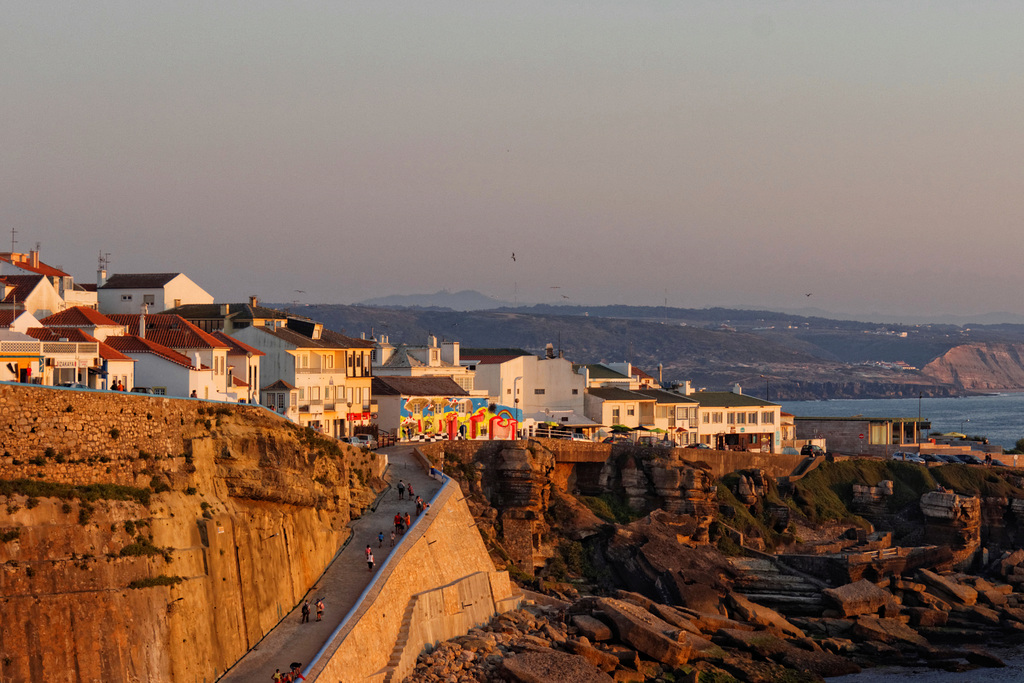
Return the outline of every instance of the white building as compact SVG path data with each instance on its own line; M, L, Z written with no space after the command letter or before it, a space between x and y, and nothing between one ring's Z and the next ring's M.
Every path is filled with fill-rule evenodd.
M429 336L425 346L415 346L403 344L396 347L390 344L387 337L383 336L380 341L376 342L372 357L374 375L380 376L403 377L449 377L467 392L473 394L475 387L474 371L468 365L461 362L460 343L455 341L443 341L439 343L435 336Z
M143 273L141 274L115 274L98 284L97 292L99 310L105 314L132 314L141 312L144 305L152 312L158 312L187 304L213 304L214 298L182 273Z
M220 388L223 382L211 369L172 349L140 336L126 335L118 337L109 337L105 342L117 351L135 360L134 384L125 388L130 389L136 386L151 388L158 395L185 397L194 395L199 398L222 400L227 398Z
M529 429L528 421L534 413L560 413L566 423L586 424L590 421L584 420L586 378L575 372L573 364L564 358L555 356L551 345L543 358L525 352L509 354L474 352L462 360L463 364L475 369L475 386L502 404L510 406L519 411L524 428Z

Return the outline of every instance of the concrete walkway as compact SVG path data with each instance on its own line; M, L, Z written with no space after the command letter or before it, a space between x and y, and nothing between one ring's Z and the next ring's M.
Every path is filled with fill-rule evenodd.
M414 522L416 518L414 500L398 500L397 485L400 479L413 485L415 493L427 503L442 485L429 477L418 459L413 455L411 446L396 446L380 450L388 454L390 465L388 479L392 486L375 512L369 510L351 525L354 537L306 596L311 602L310 623L301 623L301 603L219 680L231 683L247 683L253 681L269 681L276 670L288 671L291 662L301 662L304 668L326 642L376 573L368 570L365 558L365 547L370 544L378 569L390 552L390 533L394 528L395 513L410 513ZM324 598L325 610L323 621L315 622L315 600L320 597ZM382 530L385 535L384 547L379 549L377 535ZM395 537L397 546L402 537Z

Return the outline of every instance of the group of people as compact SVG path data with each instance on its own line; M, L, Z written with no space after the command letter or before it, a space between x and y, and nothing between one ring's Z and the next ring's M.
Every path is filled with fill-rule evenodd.
M302 617L300 623L308 623L311 610L310 602L307 598L303 604L301 609ZM316 621L321 621L324 613L324 599L322 597L317 599L315 604L316 608Z
M294 661L290 666L290 671L283 673L278 668L271 678L276 683L293 683L296 681L304 681L306 680L300 671L302 664Z
M125 384L118 379L115 379L110 386L110 391L126 391Z

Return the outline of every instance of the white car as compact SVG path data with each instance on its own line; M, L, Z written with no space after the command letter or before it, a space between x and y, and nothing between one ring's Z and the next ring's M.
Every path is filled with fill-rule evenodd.
M375 449L379 446L376 438L368 434L362 434L360 435L356 435L352 438L354 443L370 449Z
M891 460L898 460L920 464L926 464L926 461L916 453L908 452L894 452L891 456Z

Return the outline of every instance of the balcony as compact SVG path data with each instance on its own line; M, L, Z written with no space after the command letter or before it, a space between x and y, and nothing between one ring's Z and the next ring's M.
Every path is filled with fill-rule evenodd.
M310 375L314 374L329 375L345 375L345 368L296 368L295 372L298 375Z

